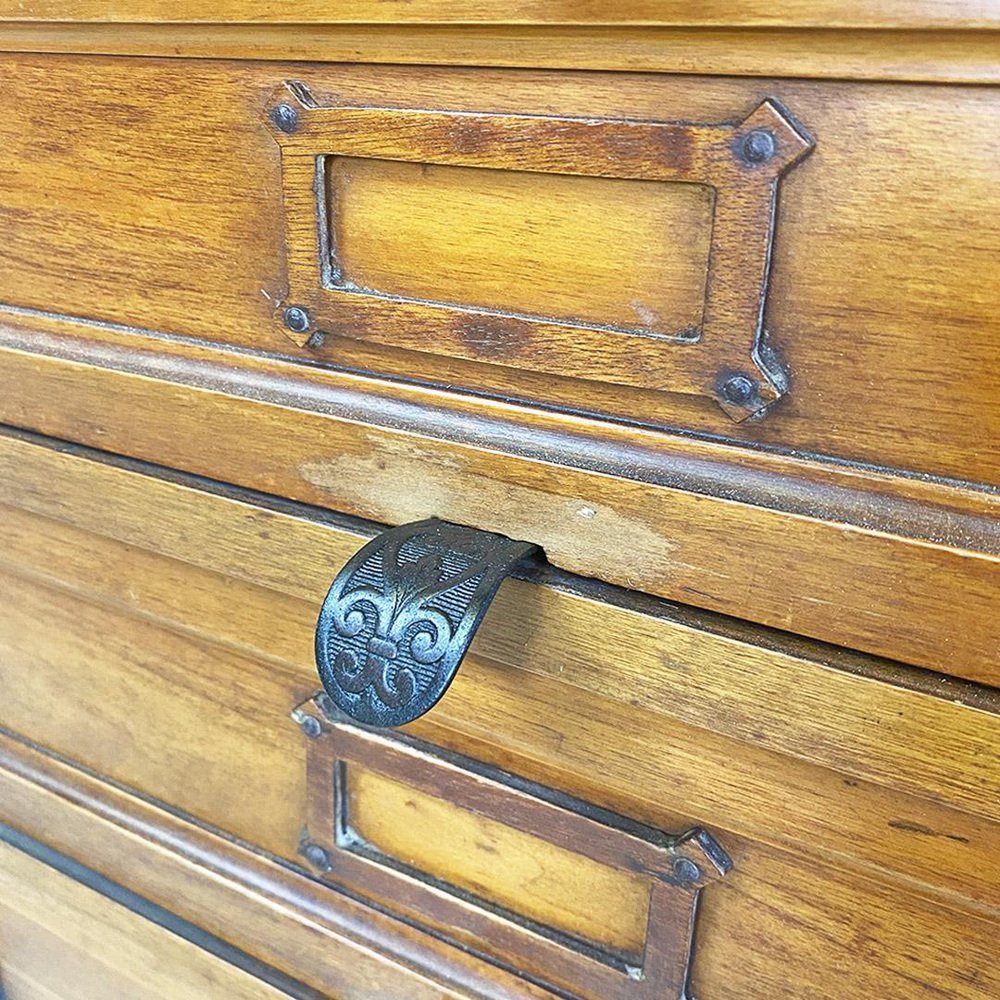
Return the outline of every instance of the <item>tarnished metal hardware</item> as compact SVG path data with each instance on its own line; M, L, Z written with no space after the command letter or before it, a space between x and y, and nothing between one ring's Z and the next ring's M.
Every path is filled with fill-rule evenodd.
M446 692L502 580L521 561L538 551L532 543L514 541L501 535L431 519L387 530L365 545L336 576L321 609L316 627L315 650L319 676L329 697L348 717L375 726L400 726L427 712Z
M815 140L776 99L768 98L752 108L735 108L726 121L705 122L533 115L321 105L303 83L288 80L273 93L265 108L265 122L281 151L289 290L274 314L284 333L301 346L319 347L324 333L415 351L520 368L528 357L535 371L650 390L710 397L735 421L758 416L788 391L788 376L774 351L767 348L764 320L780 177L810 153ZM713 189L713 203L700 323L664 321L657 329L553 318L478 304L410 297L395 290L364 287L352 281L337 244L337 215L345 206L328 200L328 166L337 156L405 162L700 186ZM288 306L298 309L289 323Z
M508 964L526 966L561 994L593 1000L685 1000L690 997L690 967L701 895L731 871L732 859L709 832L699 827L678 834L656 829L473 759L434 746L403 733L373 730L353 724L322 691L296 707L291 714L301 728L303 718L318 718L323 729L319 738L305 739L308 797L299 851L317 877L357 894L414 924L427 927L459 944L474 941L476 949ZM518 832L518 840L491 860L500 874L521 855L550 846L586 866L598 864L602 871L641 881L647 889L638 938L629 942L589 939L579 925L574 929L554 919L549 923L490 901L488 876L478 896L461 874L468 859L479 880L484 877L474 858L464 858L457 839L447 879L429 857L398 856L386 842L372 842L371 816L381 814L364 775L395 786L417 816L421 807L412 800L447 803L447 809L435 814L440 838L446 844L464 828L462 817L473 816L489 830L500 824ZM480 833L488 849L492 834Z

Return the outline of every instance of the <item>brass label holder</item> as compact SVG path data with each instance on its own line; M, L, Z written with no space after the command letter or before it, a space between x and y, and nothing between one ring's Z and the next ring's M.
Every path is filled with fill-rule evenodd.
M515 368L527 366L550 374L713 398L735 422L761 414L788 390L787 376L767 341L763 325L779 180L813 149L814 140L776 100L768 98L736 122L700 123L319 105L304 84L289 80L272 95L265 108L265 123L281 150L289 294L276 307L275 321L298 346L316 346L326 334ZM631 331L397 296L353 286L336 265L325 198L325 162L334 155L432 164L701 185L714 189L715 197L702 324L667 336L639 336ZM519 345L509 359L494 349L480 356L475 345L488 328L490 343Z
M299 852L315 876L357 894L400 917L485 958L532 970L533 978L584 1000L687 1000L697 912L701 893L729 872L733 862L710 834L699 827L674 836L396 731L377 731L355 725L322 692L297 706L291 714L307 741L308 810ZM374 773L415 795L429 796L469 816L504 825L628 877L649 880L644 940L634 954L620 954L511 912L401 858L388 856L353 825L352 775L359 772ZM440 829L440 838L448 838L448 828Z

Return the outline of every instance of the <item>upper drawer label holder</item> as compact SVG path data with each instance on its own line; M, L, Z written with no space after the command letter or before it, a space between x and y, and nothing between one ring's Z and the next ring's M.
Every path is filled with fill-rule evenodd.
M714 398L734 421L760 414L787 391L787 377L766 341L763 325L779 179L813 149L814 141L775 100L767 99L737 123L697 123L318 105L303 84L289 81L266 104L266 122L281 151L289 295L276 308L276 321L297 344L313 346L333 335L397 348L618 385ZM696 322L687 309L675 327L669 321L625 324L615 315L575 319L572 312L557 319L507 301L494 308L486 301L446 301L450 296L368 287L345 269L338 244L338 199L352 198L349 182L331 197L327 175L340 160L486 169L505 177L537 175L649 182L678 186L700 185L711 191L711 213L704 227L708 247L692 294L697 296ZM604 253L604 247L579 247L579 255ZM677 250L684 253L683 233Z

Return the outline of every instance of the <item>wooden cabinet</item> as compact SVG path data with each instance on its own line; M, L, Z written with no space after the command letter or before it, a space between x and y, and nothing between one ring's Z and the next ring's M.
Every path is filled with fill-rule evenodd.
M993 381L999 331L995 21L974 5L860 4L850 15L780 3L727 16L629 2L610 15L579 3L563 19L542 6L457 8L425 1L247 12L234 3L129 14L96 4L0 6L6 110L0 123L0 884L0 979L11 1000L26 996L573 997L588 1000L995 996L1000 871L998 409ZM439 703L397 732L356 724L323 692L315 661L317 615L336 574L387 527L428 518L529 543L483 616L455 600L436 609L475 638ZM429 664L437 632L366 639L390 678L403 644ZM411 595L447 565L412 553L399 561ZM388 588L378 555L362 583Z

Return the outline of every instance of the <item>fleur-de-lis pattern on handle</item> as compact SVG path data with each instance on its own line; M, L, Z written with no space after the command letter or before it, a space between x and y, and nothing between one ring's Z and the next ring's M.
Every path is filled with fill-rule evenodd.
M324 688L340 709L355 720L373 726L400 726L427 712L447 690L498 587L516 564L538 552L537 545L433 519L389 529L365 545L337 575L321 608L316 631L316 661Z

